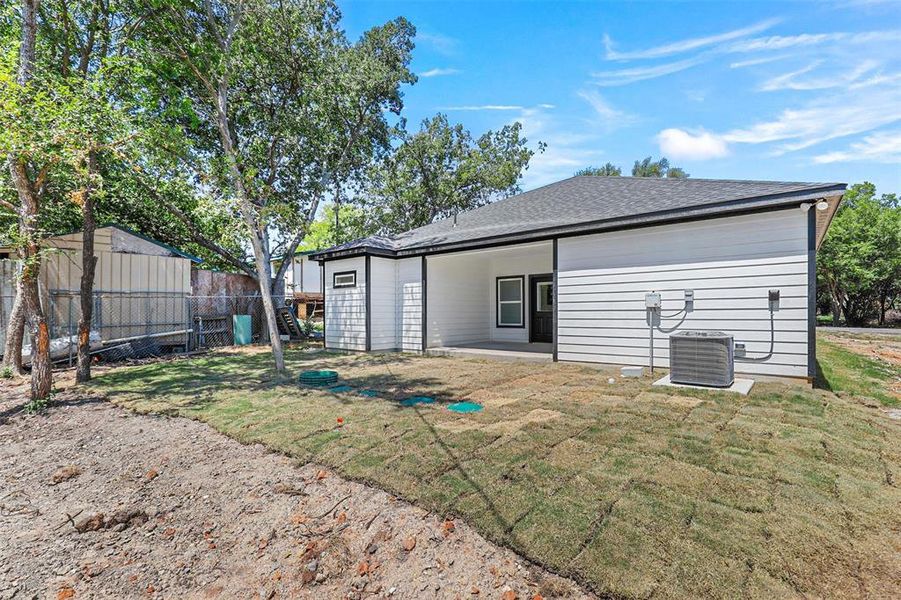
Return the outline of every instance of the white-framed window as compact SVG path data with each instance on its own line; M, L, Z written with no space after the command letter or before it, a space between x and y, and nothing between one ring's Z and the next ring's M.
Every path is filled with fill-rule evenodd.
M496 281L496 327L525 327L524 314L524 276L512 276L498 277Z
M348 271L344 272L337 272L333 274L333 288L349 288L356 287L356 271Z

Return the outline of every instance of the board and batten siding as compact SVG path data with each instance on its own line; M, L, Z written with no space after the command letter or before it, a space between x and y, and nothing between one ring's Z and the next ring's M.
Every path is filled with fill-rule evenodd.
M370 307L371 327L371 350L395 350L398 346L396 339L396 268L395 260L391 259L372 256L370 260L370 273L371 281L369 289L371 293Z
M677 331L712 330L733 334L736 342L745 342L748 357L765 355L769 351L770 329L768 289L781 290L780 310L775 313L775 344L773 357L762 363L735 362L737 373L801 377L807 377L808 290L807 215L796 208L785 210L559 239L558 246L558 358L563 361L648 365L649 333L645 318L645 293L655 291L662 293L664 315L674 314L683 307L684 290L694 290L694 308ZM668 335L655 331L654 366L669 367ZM663 318L662 328L673 327L679 319Z
M396 260L372 256L370 260L370 318L371 350L386 350L421 351L422 338L421 281L421 258ZM366 272L365 257L325 261L325 318L326 346L330 349L366 351ZM335 272L357 271L357 285L353 288L333 288L333 277Z
M395 322L397 348L403 351L418 352L422 351L422 284L421 257L395 260L396 276L395 282L396 316Z
M352 258L325 262L325 343L327 348L332 349L355 350L366 351L366 276L365 259L361 257ZM347 288L334 288L334 273L356 271L356 286Z
M427 307L428 327L428 347L436 347L477 342L488 340L490 333L488 305L490 301L488 274L490 261L485 253L464 253L429 256L427 269L428 281Z

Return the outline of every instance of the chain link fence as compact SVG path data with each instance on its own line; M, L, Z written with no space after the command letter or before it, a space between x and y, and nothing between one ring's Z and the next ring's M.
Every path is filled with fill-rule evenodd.
M217 296L198 296L177 293L129 292L96 292L93 296L93 314L90 338L93 355L104 361L112 361L153 357L167 354L234 345L234 315L250 316L251 342L268 342L268 334L262 300L259 295ZM46 313L51 340L51 354L54 361L74 364L79 320L81 313L79 292L54 290L50 292ZM276 306L285 306L285 297L273 297ZM13 297L1 299L11 305Z

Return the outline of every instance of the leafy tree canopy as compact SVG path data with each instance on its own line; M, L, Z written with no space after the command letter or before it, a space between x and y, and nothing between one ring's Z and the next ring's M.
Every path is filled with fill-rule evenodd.
M358 200L366 209L377 233L391 234L428 224L438 219L486 204L495 199L511 196L519 191L519 180L534 153L521 133L522 125L517 122L475 138L460 124L451 125L445 115L439 114L424 121L416 133L401 132L398 145L382 160L372 165ZM538 143L538 152L544 151L544 144Z
M887 310L893 306L901 293L901 208L896 194L883 194L877 197L875 186L868 182L854 185L847 191L818 253L817 266L819 286L830 294L834 319L853 325L862 325L874 317L882 324Z
M681 168L671 166L665 157L655 161L649 156L642 160L635 160L631 173L633 177L668 178L685 179L690 175ZM580 170L573 174L576 176L622 176L622 168L609 162L600 167L588 167Z

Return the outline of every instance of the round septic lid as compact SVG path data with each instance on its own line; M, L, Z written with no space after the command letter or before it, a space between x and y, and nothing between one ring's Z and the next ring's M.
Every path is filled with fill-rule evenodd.
M447 406L448 409L454 412L463 413L468 413L481 411L483 407L480 404L471 402L456 402L458 403L453 403Z
M407 407L412 406L419 404L432 404L436 402L434 398L426 396L412 396L401 400L400 404Z
M337 382L338 376L337 371L323 370L312 370L302 372L299 377L299 381L302 383L312 385L327 385Z

